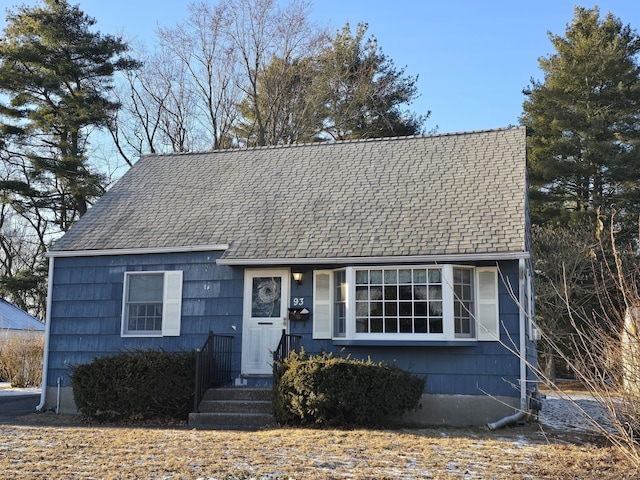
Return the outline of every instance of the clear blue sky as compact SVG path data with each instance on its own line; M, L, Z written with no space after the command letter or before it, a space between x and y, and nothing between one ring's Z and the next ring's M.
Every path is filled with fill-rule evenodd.
M575 0L541 0L535 1L503 0L314 0L311 13L312 21L336 31L348 21L354 26L361 21L369 23L369 34L376 36L383 52L389 56L397 67L406 67L406 74L419 76L418 89L421 96L410 108L418 113L433 112L426 129L437 127L440 133L504 127L518 122L523 100L522 89L529 84L530 78L543 79L536 60L553 52L547 32L564 35L567 23L572 22ZM104 33L123 33L128 37L152 43L156 26L172 26L186 16L186 0L70 0L72 4L77 3L89 15L97 19L97 28ZM595 3L577 3L589 9L598 4L602 15L609 11L640 32L640 0L608 0ZM35 4L35 0L2 0L4 5ZM0 24L4 28L4 14Z

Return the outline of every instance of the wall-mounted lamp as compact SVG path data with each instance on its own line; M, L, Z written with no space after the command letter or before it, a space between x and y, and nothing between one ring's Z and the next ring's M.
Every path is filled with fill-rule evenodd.
M297 284L300 285L301 282L303 278L303 276L302 272L293 272L292 275Z

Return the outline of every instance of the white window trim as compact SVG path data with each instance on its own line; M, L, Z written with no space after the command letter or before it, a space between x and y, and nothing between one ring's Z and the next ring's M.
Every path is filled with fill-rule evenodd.
M121 337L129 337L146 338L153 337L176 336L180 336L181 320L182 286L183 272L178 270L173 271L129 271L124 273L122 304L121 323ZM126 327L127 325L127 306L129 277L135 275L151 275L154 274L163 274L163 300L162 329L159 331L151 331L147 332L141 331L129 332Z
M327 318L317 319L323 326L317 325L314 317L313 338L330 338L337 341L351 340L360 341L442 341L468 342L487 341L499 341L499 321L498 280L497 267L477 267L466 265L456 265L452 264L436 265L428 265L370 266L366 268L378 268L382 269L438 267L442 270L443 302L443 332L418 334L414 333L368 333L356 332L355 309L355 271L364 267L356 266L348 267L341 269L346 271L347 292L346 301L346 336L338 337L333 334L333 309L331 309L331 317L328 321L331 332L327 331L326 326ZM456 337L453 317L454 299L453 268L468 268L473 270L474 280L474 311L472 315L474 321L472 337ZM496 321L489 331L479 321L478 314L480 301L479 296L480 283L478 277L480 271L494 271L496 297L494 302L496 309ZM338 270L318 270L318 274L330 274L330 288L332 293L335 286L333 273ZM332 303L335 298L331 295ZM314 290L314 304L316 295Z

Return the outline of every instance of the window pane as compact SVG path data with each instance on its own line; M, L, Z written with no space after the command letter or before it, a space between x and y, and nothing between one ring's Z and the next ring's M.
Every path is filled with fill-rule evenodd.
M400 332L403 333L412 333L412 319L410 318L401 318L400 321Z
M441 283L441 270L439 269L430 269L428 270L429 278L429 283Z
M429 315L432 316L442 316L443 310L442 306L442 302L430 302L429 305Z
M412 281L412 273L410 269L402 269L398 271L398 283L403 284L411 283Z
M273 318L281 316L281 287L282 277L254 277L252 285L252 302L251 313L252 317L265 317Z
M413 272L413 282L416 283L426 283L427 276L426 275L426 269L414 269Z
M425 285L421 285L419 286L414 286L414 299L417 300L426 300L428 299L427 294L427 286Z
M382 302L371 302L370 305L370 315L373 316L381 316L383 315L383 311Z
M379 333L383 332L382 325L383 327L383 322L382 318L371 318L370 322L371 328L371 332L374 333Z
M399 307L399 312L400 316L404 317L408 317L412 316L412 303L410 302L400 302Z
M431 318L429 321L429 329L430 333L443 333L443 322L442 318Z
M163 286L164 274L137 274L128 276L128 302L162 302L163 296Z
M357 270L356 273L356 284L360 285L369 283L368 276L369 278L369 272L366 270Z
M387 284L396 284L397 282L397 271L395 270L385 270L384 273L384 283Z
M423 317L419 317L414 320L414 332L417 333L428 333L427 326L427 319Z
M411 285L401 285L399 288L399 298L402 300L411 300L412 298L412 289Z
M442 286L438 285L436 286L429 286L429 299L432 300L441 300L442 298Z
M382 300L382 287L380 286L373 286L371 287L370 288L370 299L373 300Z
M381 285L382 283L382 270L371 270L370 273L370 284L375 285Z
M392 333L397 333L398 331L397 319L395 318L386 318L385 321L385 332Z
M417 316L426 316L427 314L427 302L415 302L414 307L416 317Z
M367 286L357 286L356 289L356 299L359 300L368 300L369 295L368 288Z
M458 268L454 268L453 271L453 277L454 283L458 283L458 284L462 282L462 270Z
M397 289L398 287L394 285L395 286L385 286L384 289L384 299L387 300L396 300L397 298Z
M364 333L368 332L368 318L364 317L357 317L356 320L356 332L360 333Z
M396 316L397 314L397 304L394 302L385 302L384 307L384 315L387 316Z
M368 302L356 302L356 315L359 316L365 316L369 314L369 306Z

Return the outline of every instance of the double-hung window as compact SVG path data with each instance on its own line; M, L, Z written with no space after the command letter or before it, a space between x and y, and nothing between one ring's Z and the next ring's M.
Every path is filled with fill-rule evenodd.
M314 338L340 338L352 340L443 340L497 340L499 333L497 289L497 268L449 265L430 265L426 266L380 267L349 267L334 271L324 270L314 272L314 301L316 305L314 317ZM327 308L327 304L333 304L333 309Z
M165 272L125 272L124 282L122 322L121 332L122 336L180 336L182 284L182 271L167 271Z

